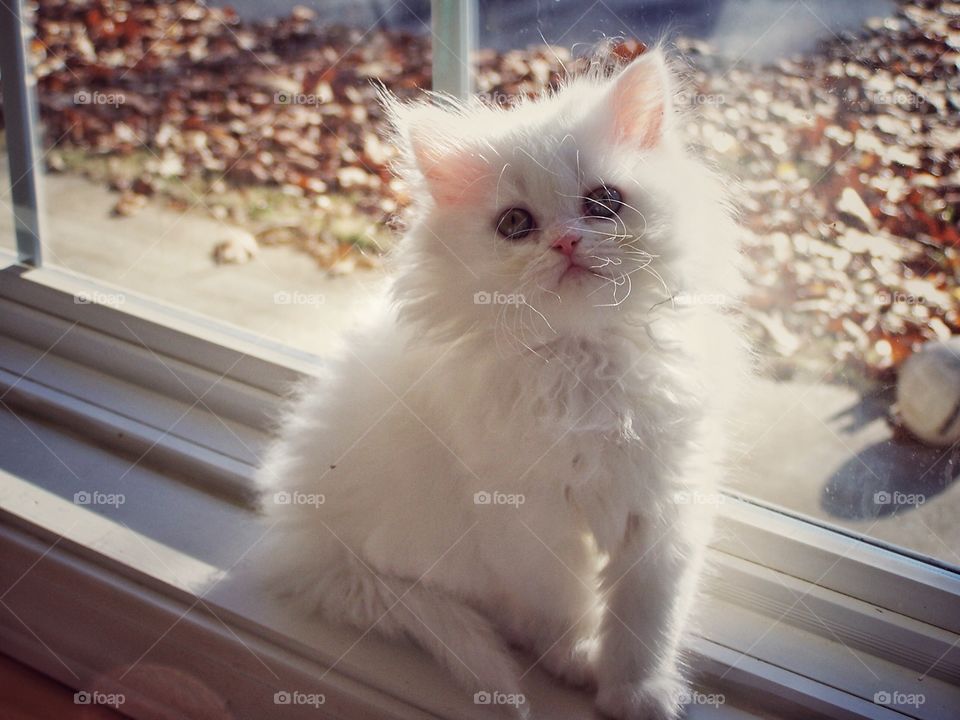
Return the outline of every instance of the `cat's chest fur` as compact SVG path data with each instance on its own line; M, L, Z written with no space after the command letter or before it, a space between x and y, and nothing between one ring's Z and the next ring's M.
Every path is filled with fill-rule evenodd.
M674 449L684 444L696 417L695 379L682 368L682 357L664 358L663 350L629 338L609 337L590 341L571 339L538 349L538 354L518 360L494 360L458 377L459 395L455 396L441 384L435 387L434 407L448 407L444 425L450 444L474 472L474 480L529 493L569 494L585 487L606 491L611 483L621 482L651 490L658 467L669 466Z

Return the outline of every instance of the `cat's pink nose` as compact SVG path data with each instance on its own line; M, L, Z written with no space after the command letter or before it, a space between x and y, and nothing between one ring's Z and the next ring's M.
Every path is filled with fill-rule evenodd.
M575 246L580 241L581 236L574 233L565 233L555 240L551 247L556 250L567 256L569 256L573 254Z

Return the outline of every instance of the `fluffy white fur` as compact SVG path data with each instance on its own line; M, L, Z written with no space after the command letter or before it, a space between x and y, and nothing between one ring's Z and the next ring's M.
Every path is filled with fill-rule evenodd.
M680 646L710 525L709 514L724 462L723 428L744 366L736 325L713 301L731 301L739 291L735 231L715 179L687 153L676 132L671 73L660 53L651 51L608 80L599 72L571 81L559 91L506 111L477 104L387 102L408 158L404 173L416 200L415 215L395 254L394 302L352 338L326 375L302 388L260 473L264 511L277 525L264 541L262 572L304 611L416 641L443 663L468 691L516 693L524 671L536 663L572 683L596 688L598 708L616 718L674 718L683 692ZM619 189L625 203L615 219L584 218L583 195L602 184ZM540 229L522 240L507 240L495 231L500 213L513 206L531 210ZM580 238L571 257L589 269L564 275L571 259L552 245L565 232ZM499 492L509 504L477 504L475 494ZM324 503L297 502L297 493L323 495ZM292 493L293 502L275 503L277 493ZM480 292L497 299L489 304L475 302ZM525 648L527 655L511 654L508 645Z

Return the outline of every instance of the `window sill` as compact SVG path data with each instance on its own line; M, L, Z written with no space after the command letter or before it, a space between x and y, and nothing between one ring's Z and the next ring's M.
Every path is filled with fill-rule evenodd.
M341 628L287 616L261 593L217 580L244 555L266 529L251 512L143 466L106 492L122 491L122 483L137 483L136 501L96 509L71 502L83 482L57 469L61 460L77 468L95 468L102 478L116 477L129 465L128 461L35 420L3 413L4 433L21 452L40 437L51 453L30 459L31 469L13 467L6 457L0 504L0 545L5 562L0 570L0 586L11 588L3 599L0 629L8 653L74 687L140 694L147 703L158 672L183 671L244 717L274 717L273 693L283 690L323 694L331 717L488 718L484 708L473 705L418 651ZM745 589L755 582L755 569L717 553L722 582L711 586L701 619L702 631L691 646L691 664L705 692L722 692L727 702L721 707L696 707L690 717L905 717L862 698L863 693L915 687L917 674L894 662L846 648L837 638L824 637L816 623L807 629L787 620L774 624L779 603L803 596L810 620L831 615L837 604L846 605L848 614L866 611L854 601L765 569L769 582L783 583L783 598L772 597L767 613L754 609ZM551 683L545 676L533 673L524 687L538 717L593 718L589 698ZM927 701L913 717L949 717L960 695L947 681L930 675L921 685Z

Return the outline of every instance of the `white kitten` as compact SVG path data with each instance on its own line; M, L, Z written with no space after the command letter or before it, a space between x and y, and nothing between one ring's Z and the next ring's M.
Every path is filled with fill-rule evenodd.
M559 91L506 111L472 103L460 107L387 102L409 161L404 173L417 202L416 214L396 253L394 304L351 340L324 378L309 383L294 404L260 474L266 514L278 524L267 538L262 570L303 608L361 628L413 639L440 660L469 691L517 693L522 672L536 662L570 682L597 687L598 708L617 718L673 718L684 687L678 658L723 461L722 425L735 398L743 364L736 325L713 301L735 297L739 283L734 229L712 176L689 156L677 135L670 74L660 52L649 52L609 80L598 72L572 81ZM529 650L522 667L507 649L509 643Z

